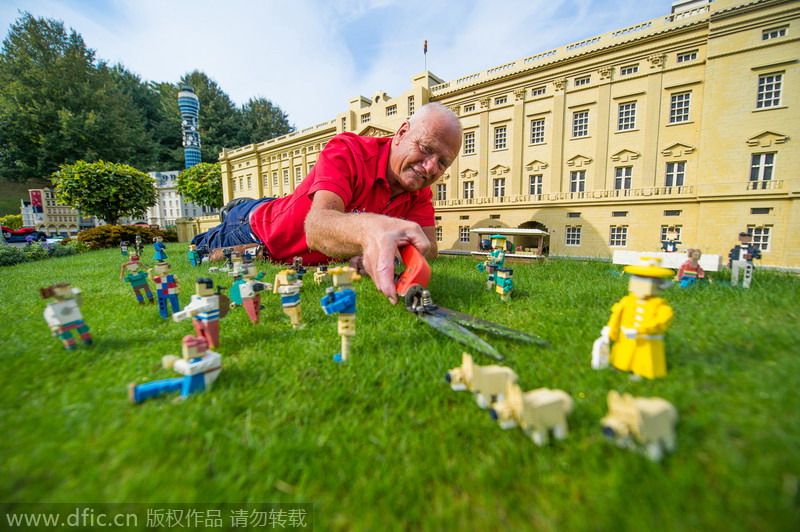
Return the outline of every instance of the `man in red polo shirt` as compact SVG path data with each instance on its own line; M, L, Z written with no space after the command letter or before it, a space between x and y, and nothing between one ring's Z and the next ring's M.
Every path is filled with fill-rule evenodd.
M331 258L352 258L351 263L371 276L377 287L394 304L397 300L393 277L395 256L398 246L413 244L428 258L436 255L434 212L430 187L452 163L460 150L462 134L458 118L447 108L437 103L429 103L403 123L392 138L359 137L351 133L340 134L329 141L312 170L292 194L278 199L266 198L244 202L230 209L221 225L195 238L191 243L216 248L256 242L263 243L273 261L290 262L294 256L302 256L305 264L328 262Z

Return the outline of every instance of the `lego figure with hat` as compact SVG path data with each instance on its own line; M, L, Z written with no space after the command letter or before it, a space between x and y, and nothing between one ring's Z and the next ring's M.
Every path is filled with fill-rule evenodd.
M216 348L219 344L219 320L227 311L229 303L228 298L219 293L214 291L214 284L211 278L197 278L195 285L195 292L189 304L182 310L172 314L173 321L179 322L191 317L197 336L205 338L210 348Z
M73 334L77 334L86 346L92 344L93 339L88 326L85 322L79 308L81 306L80 289L71 287L70 283L61 283L39 289L42 299L53 298L44 311L44 317L53 335L60 337L66 350L73 350L77 348L76 341Z
M280 271L276 276L273 285L273 292L280 295L284 313L290 317L293 329L299 329L303 327L302 320L302 313L300 297L300 290L304 283L299 278L297 272L293 269L286 269Z
M739 281L740 271L743 275L742 288L749 288L752 280L752 276L754 268L753 262L753 258L761 259L761 254L760 249L752 244L753 238L752 234L747 232L741 232L738 237L740 244L731 249L729 254L731 273L731 285L736 286Z
M139 385L132 383L128 385L130 403L140 403L148 399L180 390L180 399L184 399L190 395L202 392L209 388L218 376L221 370L221 357L219 353L208 349L208 344L205 338L188 335L183 338L182 359L172 355L163 356L162 361L162 367L172 369L184 376L151 382Z
M201 257L197 250L197 245L189 245L187 254L190 264L195 267L199 266L201 262Z
M133 254L130 262L124 264L121 269L120 278L129 283L133 289L136 299L140 304L144 305L144 297L142 294L143 291L152 305L155 301L148 282L148 273L143 265L139 261L139 255Z
M131 243L126 240L122 240L119 245L121 254L124 257L128 257L129 253L128 249Z
M506 237L499 234L491 235L491 244L492 250L489 254L487 260L482 263L477 264L476 267L479 271L489 273L486 284L488 290L493 290L495 282L495 273L497 269L504 266L506 251Z
M303 258L299 256L293 257L293 263L292 267L297 273L298 277L302 282L303 276L307 273L307 269L303 265Z
M137 255L141 256L143 252L144 249L141 235L137 234L135 237L134 244L134 249Z
M354 268L348 266L344 266L327 270L333 281L333 287L326 288L326 295L320 300L323 311L328 315L338 314L338 333L341 337L341 352L334 355L334 361L339 362L346 361L349 356L350 338L356 334L355 322L356 316L356 293L352 288L352 283L361 278Z
M237 265L235 271L230 273L235 279L230 291L231 299L231 306L240 305L244 307L252 323L257 324L259 320L261 305L261 296L259 292L272 289L271 283L261 283L260 280L267 274L257 272L256 267L249 256L242 256L242 262Z
M638 378L644 377L650 379L666 376L667 372L664 344L664 334L673 317L673 310L663 298L657 297L670 283L670 278L674 276L672 270L660 267L660 258L642 257L639 265L626 266L623 270L631 275L629 286L630 293L613 306L608 324L603 328L601 335L594 343L592 351L592 368L601 370L609 364L609 342L615 342L610 350L610 363L616 368L622 371L630 371Z
M329 276L328 269L327 265L319 265L314 273L314 280L316 284L320 284L326 280Z
M501 301L505 302L509 299L514 288L513 281L513 269L509 267L502 267L497 269L494 275L495 290L501 297Z
M179 289L178 277L171 273L171 264L164 262L159 262L150 269L150 274L156 286L156 294L158 299L159 311L162 318L167 319L170 315L168 305L172 305L172 313L176 312L180 310L180 305L178 297Z
M662 251L669 253L677 252L677 246L681 243L679 239L679 233L676 227L670 227L667 228L666 234L664 240L662 240Z
M705 273L703 269L699 264L699 260L703 253L698 249L690 249L686 251L688 259L681 265L676 275L675 280L678 281L681 288L693 286L699 279L705 279Z
M165 252L166 246L163 242L163 237L153 237L153 246L155 251L154 260L158 262L162 262L166 260L167 256Z

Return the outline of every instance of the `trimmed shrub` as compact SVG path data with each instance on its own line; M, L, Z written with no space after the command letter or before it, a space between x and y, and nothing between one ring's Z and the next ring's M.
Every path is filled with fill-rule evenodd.
M152 244L153 238L157 236L161 236L165 242L178 242L177 233L174 229L163 230L140 226L126 225L121 226L117 225L105 225L84 230L78 233L77 239L86 244L92 249L101 249L117 247L121 241L125 240L133 244L137 234L141 236L144 245Z
M26 262L33 260L29 254L25 253L23 249L8 245L0 245L0 266L6 266Z

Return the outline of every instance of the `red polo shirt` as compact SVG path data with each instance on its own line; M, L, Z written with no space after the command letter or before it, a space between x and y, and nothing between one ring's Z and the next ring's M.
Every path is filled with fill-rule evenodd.
M360 137L351 133L342 133L330 140L320 155L312 170L291 195L264 203L253 211L250 218L251 230L265 245L273 261L290 263L295 256L302 256L304 264L316 264L326 262L332 259L320 252L310 250L306 241L304 222L312 204L313 195L320 190L330 191L338 195L344 203L346 213L370 212L413 221L424 227L434 225L434 210L432 204L432 194L429 187L415 192L406 191L392 198L389 184L386 177L391 138Z

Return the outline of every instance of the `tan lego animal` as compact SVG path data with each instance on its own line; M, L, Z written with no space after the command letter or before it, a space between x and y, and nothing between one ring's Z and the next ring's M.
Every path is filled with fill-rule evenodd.
M516 383L508 382L504 400L494 403L490 412L491 417L497 420L503 429L509 429L519 425L525 433L529 437L539 446L546 445L549 441L549 435L551 430L555 439L561 440L567 437L568 431L566 418L573 410L573 400L565 391L556 389L540 388L524 393Z
M452 389L457 391L468 390L474 392L478 405L482 408L487 408L493 403L503 399L507 384L517 382L518 377L514 371L509 368L495 365L482 366L474 364L470 354L462 352L462 366L449 370L445 377Z
M676 446L675 428L678 418L677 410L671 403L661 398L648 398L634 397L629 394L620 394L612 389L608 395L609 414L600 420L604 435L609 439L615 442L619 447L635 449L638 444L643 445L647 456L654 461L660 461L663 456L664 452L673 452Z

